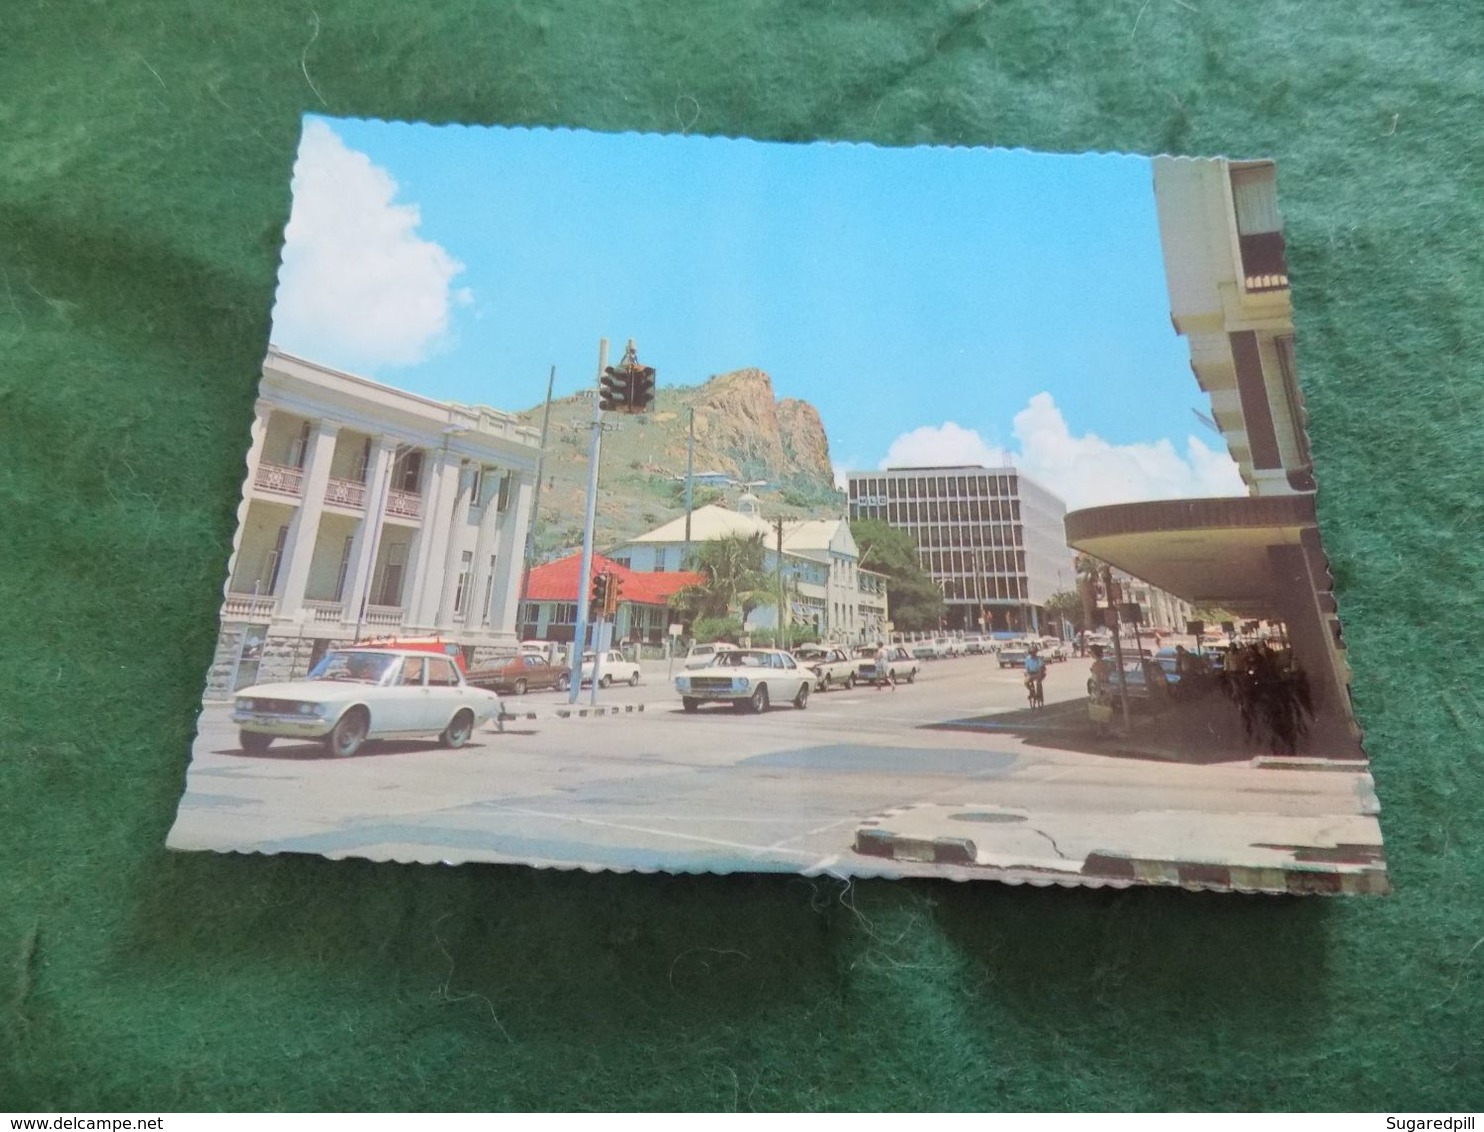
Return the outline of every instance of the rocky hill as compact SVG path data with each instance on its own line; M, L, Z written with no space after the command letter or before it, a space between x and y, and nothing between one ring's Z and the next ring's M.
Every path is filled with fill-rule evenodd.
M844 500L834 488L827 436L816 408L802 400L776 398L769 375L758 369L745 369L712 377L700 386L660 388L652 412L638 416L608 415L616 429L605 433L599 484L597 546L610 546L683 514L683 488L690 412L695 411L695 473L720 473L743 483L764 481L751 489L769 513L793 516L841 515ZM585 500L591 399L587 393L553 401L537 537L538 561L580 544ZM733 503L743 489L695 487L695 506L714 501ZM519 414L527 424L540 428L542 405Z

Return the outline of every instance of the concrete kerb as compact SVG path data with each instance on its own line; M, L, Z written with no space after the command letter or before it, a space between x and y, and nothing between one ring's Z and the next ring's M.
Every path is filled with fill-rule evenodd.
M498 729L503 729L503 725L508 722L523 721L610 718L632 716L648 711L662 710L667 704L636 704L585 706L578 705L547 708L538 711L529 709L511 710L503 708L499 715L492 721Z

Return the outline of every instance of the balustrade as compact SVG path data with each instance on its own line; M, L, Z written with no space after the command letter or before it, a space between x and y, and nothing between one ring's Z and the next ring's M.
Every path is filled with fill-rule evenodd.
M303 473L302 469L263 462L258 465L254 481L255 486L262 490L297 498L302 495Z

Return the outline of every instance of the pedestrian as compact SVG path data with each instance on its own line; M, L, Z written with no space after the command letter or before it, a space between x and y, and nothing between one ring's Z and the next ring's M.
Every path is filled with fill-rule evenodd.
M888 685L892 691L896 691L896 680L890 664L891 656L891 650L886 644L880 644L877 649L875 656L875 664L877 676L876 688L878 692Z

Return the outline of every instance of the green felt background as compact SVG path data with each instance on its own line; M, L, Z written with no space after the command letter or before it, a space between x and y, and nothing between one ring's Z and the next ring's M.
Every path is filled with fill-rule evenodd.
M9 630L0 653L0 1109L561 1108L1452 1108L1484 1105L1484 867L1478 581L1484 339L1484 19L1477 4L1251 0L699 0L689 3L274 0L255 3L8 1L0 9L0 600ZM164 853L215 629L299 126L302 113L917 143L1277 156L1298 313L1300 362L1322 483L1321 515L1352 647L1355 697L1374 762L1396 894L1388 900L1332 900L789 879L596 875Z

